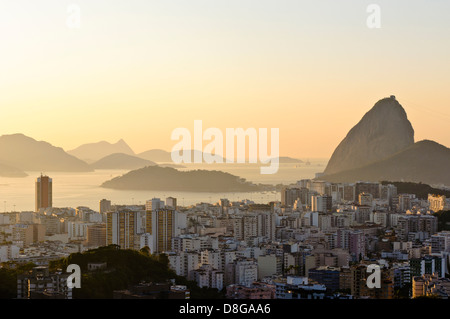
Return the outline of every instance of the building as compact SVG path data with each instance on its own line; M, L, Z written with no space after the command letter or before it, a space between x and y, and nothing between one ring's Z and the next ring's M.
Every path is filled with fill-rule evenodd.
M440 278L436 275L430 274L425 274L421 276L414 276L412 282L412 298L415 298L425 296L433 296L438 298L447 299L450 297L450 278Z
M19 257L20 247L15 245L9 245L11 244L7 245L0 245L0 263L9 261L10 260Z
M446 252L450 252L450 231L443 231L438 233L431 236L431 253L435 254L436 253Z
M177 275L185 277L189 280L193 280L193 271L197 269L201 266L201 258L200 253L192 251L185 251L187 252L171 253L167 253L169 261L169 267L174 270Z
M165 208L164 207L164 201L162 201L158 198L154 198L150 200L148 200L146 201L145 208L146 211L152 211Z
M316 212L320 212L325 213L331 211L332 207L332 197L329 195L312 195L311 200L311 211Z
M363 232L359 230L353 230L355 231L350 231L348 234L349 252L353 259L353 261L358 261L364 257L366 253L365 244L365 236Z
M99 210L100 214L102 214L111 211L111 201L106 199L103 199L99 201Z
M41 208L45 209L46 208L52 207L52 179L47 176L42 175L36 179L35 186L35 211L38 212Z
M133 286L128 289L124 290L117 290L113 291L113 299L190 299L190 293L186 286L172 286L168 283L149 283L143 282Z
M171 209L176 210L177 208L177 199L173 197L167 197L166 200L166 207Z
M161 208L153 209L154 205L155 206L159 207L159 204L153 205L151 210L146 210L146 219L145 232L150 234L153 238L153 243L152 247L149 247L152 253L157 253L165 251L172 251L172 238L176 237L176 211L172 209L165 208Z
M70 274L68 273L50 273L48 266L36 266L29 273L20 275L17 276L17 299L72 299L72 288L69 288L67 284L67 279Z
M282 205L292 207L296 201L296 200L300 200L301 204L305 205L309 205L309 201L308 197L309 193L309 189L304 187L285 187L281 192L281 203Z
M360 193L358 196L359 205L372 207L373 201L373 195L369 193Z
M45 241L45 234L46 232L45 225L39 224L15 224L12 228L12 235L13 241L21 242L25 248L33 243L37 243Z
M325 285L315 284L308 283L308 278L304 277L289 276L286 278L281 278L274 281L276 289L276 299L325 299L326 295L326 289Z
M438 195L428 194L428 197L429 209L435 212L437 212L445 210L450 210L450 205L447 201L445 195Z
M372 195L374 199L376 198L380 198L380 188L381 188L379 183L365 182L357 182L355 185L355 194L360 195L358 194L364 193L368 193Z
M119 245L121 249L135 249L135 245L136 243L135 239L137 232L137 212L129 210L122 210L118 211L112 212L107 212L106 233L106 245L110 245L112 244Z
M196 270L193 270L193 277L199 287L201 288L203 287L214 288L220 291L224 288L224 273L221 271L215 268L212 265L204 264Z
M226 291L226 299L247 299L251 300L266 299L275 299L275 287L276 286L260 282L255 282L249 287L233 284L227 286Z
M445 277L446 265L446 260L439 255L427 255L420 258L411 258L409 261L410 266L411 276L422 276L426 274L432 275L435 274L441 277Z
M317 268L309 269L308 274L308 278L320 284L325 285L328 291L333 292L340 289L340 269L338 268L327 266L323 266Z
M282 273L282 268L283 258L274 254L270 254L272 255L262 255L258 256L257 260L258 268L258 278L259 280L267 276L268 277L272 276L281 275Z
M106 244L106 224L104 223L97 223L99 224L88 225L87 228L86 245L91 248L105 246Z
M250 287L258 278L258 266L256 261L250 258L241 258L233 261L232 263L226 264L225 269L225 281L226 285L233 284L244 285L242 286Z

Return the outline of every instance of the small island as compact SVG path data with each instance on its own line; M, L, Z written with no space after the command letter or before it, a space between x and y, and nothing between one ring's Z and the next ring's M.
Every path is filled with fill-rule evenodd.
M155 165L133 170L121 176L112 179L103 183L101 187L119 190L134 190L171 191L204 192L254 192L275 190L275 186L271 185L255 184L237 176L225 172L214 170L202 170L180 171L170 167L161 167Z

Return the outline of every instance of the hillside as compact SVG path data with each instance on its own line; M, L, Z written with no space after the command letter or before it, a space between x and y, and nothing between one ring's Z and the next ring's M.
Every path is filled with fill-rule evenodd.
M135 156L129 155L122 153L114 153L103 158L91 164L90 166L95 169L135 169L151 165L155 165L155 163L151 161L140 158Z
M81 279L81 288L73 290L73 299L109 299L113 298L113 291L118 290L127 289L131 285L137 284L143 281L157 283L162 282L166 282L171 279L176 279L176 284L187 285L191 292L191 298L207 298L211 299L216 298L220 298L223 296L215 289L199 288L195 282L188 281L183 277L177 276L174 271L170 269L167 256L163 254L159 255L150 255L148 249L143 248L140 251L128 249L120 249L115 245L110 245L91 250L81 253L76 253L72 254L67 257L50 263L50 270L55 271L58 269L67 269L68 264L76 264L80 266L83 275ZM108 269L89 273L87 265L93 262L106 262Z
M66 152L88 163L92 163L101 159L109 155L116 153L121 153L129 155L135 155L134 152L123 139L121 139L115 143L111 143L104 141L93 143L84 144L74 149Z
M0 176L3 177L24 177L28 176L28 174L21 170L11 166L0 163Z
M44 171L48 172L53 171L81 172L92 171L87 163L73 156L66 153L62 148L54 146L44 141L37 141L22 134L13 134L0 136L0 162L4 165L9 166L8 170L14 172L19 175L23 175L19 171Z
M367 181L375 181L392 180L408 182L419 182L429 184L437 184L450 185L450 170L448 166L450 162L450 149L433 141L425 140L416 143L409 147L385 159L359 168L328 175L321 176L322 179L332 182L353 182L362 180Z
M380 99L362 118L349 132L336 148L332 155L324 172L327 175L334 174L348 170L355 169L386 158L396 153L405 149L414 143L414 131L405 111L398 101L393 97Z
M176 191L203 192L246 192L270 189L272 186L257 185L231 174L219 171L198 170L186 171L179 171L173 168L167 167L150 166L132 171L103 183L100 187L125 190L156 190L161 191L165 190Z

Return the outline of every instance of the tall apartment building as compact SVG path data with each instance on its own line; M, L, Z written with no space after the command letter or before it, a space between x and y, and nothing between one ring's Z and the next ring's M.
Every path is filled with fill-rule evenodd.
M166 200L166 205L167 207L175 210L177 207L177 199L173 197L167 197Z
M106 199L103 199L99 201L99 212L102 214L111 211L111 201Z
M380 185L379 183L365 182L357 182L355 185L355 194L359 195L359 194L363 193L367 193L371 194L374 198L380 198Z
M282 190L281 195L281 204L285 206L289 206L292 207L297 199L299 199L301 203L305 205L309 205L309 192L308 188L303 187L297 188L299 187L286 187Z
M164 201L162 201L158 198L154 198L150 200L148 200L146 201L145 208L146 211L152 211L162 209L165 207Z
M95 224L87 226L87 230L86 245L89 247L98 247L105 246L106 244L106 224L104 223L97 223L99 224Z
M156 209L146 210L146 219L145 232L151 234L153 239L153 244L150 248L153 254L155 253L172 250L172 240L176 235L176 211L172 209L162 208L158 208Z
M41 175L41 176L36 179L35 186L35 211L37 212L42 208L46 209L44 208L52 207L52 180L50 177Z
M372 207L373 199L373 195L369 193L360 193L358 196L359 205Z
M325 213L331 211L332 207L332 197L329 195L312 195L311 198L311 211L316 212L320 212Z
M137 216L138 212L127 210L119 210L121 211L109 212L107 213L106 232L106 245L110 245L112 244L119 245L121 249L135 249L136 245L136 238L138 226L137 225L138 220Z

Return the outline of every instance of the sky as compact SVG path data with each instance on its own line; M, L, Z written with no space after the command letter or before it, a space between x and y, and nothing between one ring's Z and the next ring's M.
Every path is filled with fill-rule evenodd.
M450 42L448 38L450 31L450 0L398 0L394 1L332 0L129 0L125 1L111 0L1 0L0 8L0 135L18 133L70 150L82 144L104 140L113 143L123 138L136 153L156 148L170 150L177 142L171 140L171 132L177 128L187 128L193 132L194 120L202 120L204 129L214 127L224 130L228 128L279 128L280 155L301 158L328 158L347 133L378 100L393 94L404 107L415 130L415 140L431 139L450 147L450 135L447 127L450 119ZM369 28L366 21L373 13L366 10L371 3L380 7L380 28ZM79 15L70 10L72 3L80 9ZM79 21L79 28L71 28L70 21Z

